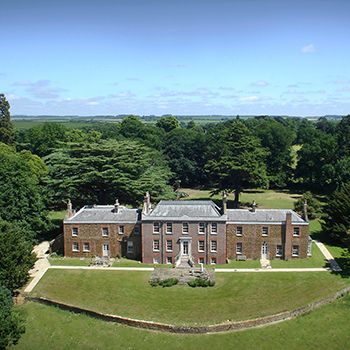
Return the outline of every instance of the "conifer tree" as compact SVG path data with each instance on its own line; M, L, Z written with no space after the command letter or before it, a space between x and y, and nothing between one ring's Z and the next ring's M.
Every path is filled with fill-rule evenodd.
M10 111L9 113L10 106L4 94L0 94L0 142L2 142L10 146L13 142L14 136L14 127L10 119Z

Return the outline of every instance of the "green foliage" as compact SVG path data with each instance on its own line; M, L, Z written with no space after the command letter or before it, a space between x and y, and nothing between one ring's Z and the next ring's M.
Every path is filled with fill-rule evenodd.
M44 158L49 170L47 189L52 202L58 205L70 198L78 205L93 204L102 204L113 203L118 198L120 202L135 205L142 203L145 192L149 191L154 201L173 198L175 195L171 187L166 184L171 176L171 172L164 162L160 153L141 144L130 140L122 141L102 140L98 143L84 144L71 144L69 148L62 149Z
M24 320L23 316L15 310L14 310L11 292L3 285L0 282L0 349L5 349L9 346L17 343L21 336L25 331Z
M161 117L157 120L156 125L159 128L161 128L167 133L177 128L179 128L179 122L175 117L171 116L167 116L165 117Z
M5 286L11 291L21 288L29 279L29 270L33 268L36 260L36 255L33 251L33 246L26 238L26 232L18 226L4 221L0 221L0 279Z
M19 153L9 152L4 145L0 149L0 220L16 223L16 225L25 230L25 238L32 241L37 235L49 230L53 227L47 217L48 213L45 209L45 206L42 197L42 191L39 183L42 176L47 170L41 159L36 156L31 155L29 151L23 151Z
M217 190L235 191L235 202L239 202L239 196L243 189L249 187L268 187L268 181L265 160L268 154L267 150L261 146L259 138L253 136L246 126L240 120L233 120L217 126L209 131L210 135L208 141L207 161L206 168Z
M163 280L160 280L159 278L155 278L157 279L151 280L149 282L152 287L161 286L164 288L165 287L170 287L178 284L179 280L175 278L171 278Z
M325 208L325 212L328 214L324 218L322 225L323 230L334 243L350 249L350 183L344 183L342 187L335 191L329 200Z
M214 282L209 279L210 280L205 280L201 278L197 278L194 280L192 280L188 282L188 284L189 286L194 288L195 287L211 287L215 286L215 282Z
M313 219L320 213L321 207L321 202L316 199L313 195L311 191L308 191L302 195L294 204L294 210L300 214L302 215L305 201L306 199L307 205L307 209L308 217L309 219Z
M10 105L6 99L5 95L4 94L0 94L0 142L4 143L8 145L12 145L13 144L14 134L14 127L11 121L9 109L10 109Z

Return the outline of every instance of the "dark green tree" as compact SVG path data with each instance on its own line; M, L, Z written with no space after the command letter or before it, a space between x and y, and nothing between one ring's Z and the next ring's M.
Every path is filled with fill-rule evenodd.
M14 309L11 292L5 287L0 283L0 349L2 350L8 348L9 346L17 344L18 341L23 333L25 332L24 319L18 311Z
M166 116L168 117L160 117L157 121L156 125L158 128L162 128L165 132L169 132L174 129L179 128L179 122L175 117L171 116Z
M321 209L321 205L320 201L316 199L313 195L311 191L308 191L302 195L294 204L294 210L301 215L303 215L304 206L305 200L307 203L307 210L308 218L310 219L314 219L319 214Z
M265 161L269 151L262 147L259 138L253 136L246 126L239 120L233 120L217 126L210 131L208 138L208 145L206 169L217 191L227 190L235 192L235 203L239 203L239 196L243 189L251 187L268 187L268 181Z
M123 141L103 140L99 143L83 144L73 144L68 148L60 150L44 158L49 170L47 189L54 203L59 206L69 198L76 204L80 205L97 203L102 204L113 203L118 198L120 202L135 205L142 203L145 192L149 191L155 200L162 198L173 198L172 188L167 185L171 173L162 156L159 152L134 141L127 140Z
M33 247L32 243L25 239L26 233L24 229L17 225L8 223L4 221L0 221L0 279L3 285L12 292L24 286L29 279L29 270L33 268L36 260L36 255L33 251Z
M350 248L350 183L345 183L337 190L333 194L330 198L324 210L327 215L324 217L324 221L322 225L323 230L332 241L334 243L341 246L345 247Z
M4 94L0 94L0 142L10 145L13 144L14 134L14 127L11 121L9 109L10 109L10 105L6 98Z
M337 125L336 132L338 147L338 157L345 157L343 156L349 157L350 155L350 115L346 115L348 116L343 117L340 123Z

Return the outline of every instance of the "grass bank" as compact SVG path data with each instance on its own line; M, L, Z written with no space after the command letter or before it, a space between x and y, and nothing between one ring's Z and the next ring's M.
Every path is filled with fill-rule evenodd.
M148 282L152 272L130 271L62 270L49 270L31 294L78 306L100 312L120 315L128 317L179 325L205 325L219 323L229 319L237 321L256 317L269 315L303 306L326 297L348 285L350 281L326 272L310 273L305 272L301 273L216 273L216 286L211 288L192 288L182 285L169 288L151 287Z

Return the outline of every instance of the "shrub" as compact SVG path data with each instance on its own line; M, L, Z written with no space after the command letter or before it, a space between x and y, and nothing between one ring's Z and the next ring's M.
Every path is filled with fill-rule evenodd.
M161 280L158 278L155 279L150 281L149 282L152 287L161 286L164 288L165 287L170 287L179 283L178 279L174 278L164 279L166 280Z
M215 285L215 282L210 280L205 280L201 278L195 278L197 279L188 282L188 284L189 286L194 288L195 287L211 287Z

